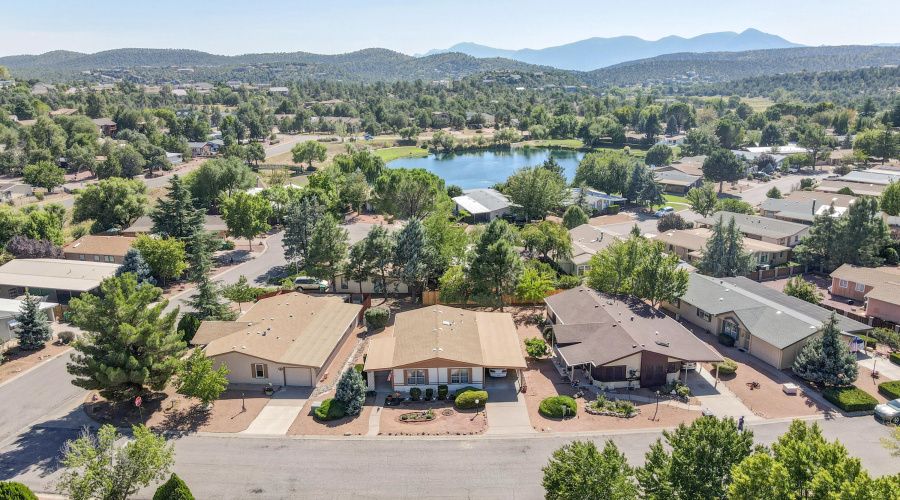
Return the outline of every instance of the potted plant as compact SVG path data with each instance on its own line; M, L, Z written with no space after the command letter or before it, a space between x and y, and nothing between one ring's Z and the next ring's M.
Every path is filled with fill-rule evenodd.
M434 390L431 388L427 388L425 392L426 396L426 400L430 400L429 401L433 400L434 394Z
M271 383L269 383L268 386L265 387L264 390L265 395L270 396L271 396L274 394L274 390Z

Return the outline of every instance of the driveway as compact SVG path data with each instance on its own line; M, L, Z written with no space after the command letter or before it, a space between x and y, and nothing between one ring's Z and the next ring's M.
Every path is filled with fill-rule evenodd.
M286 435L288 431L302 409L314 388L310 387L283 387L275 393L270 401L242 434L269 435Z
M514 374L511 370L506 378L493 378L486 375L485 387L489 395L488 401L485 407L488 417L488 428L484 434L491 435L529 434L536 433L530 422L528 411L523 394L518 391L518 383Z
M714 376L701 368L701 370L688 372L686 383L691 390L692 395L698 399L701 409L710 411L718 418L732 417L736 420L743 416L746 422L761 422L766 420L757 416L730 390L720 381L716 383Z

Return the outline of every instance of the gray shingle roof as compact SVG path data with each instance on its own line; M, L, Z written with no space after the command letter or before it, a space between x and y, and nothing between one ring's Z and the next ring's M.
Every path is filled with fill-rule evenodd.
M830 316L831 312L818 306L785 294L780 291L743 277L714 278L694 273L689 276L688 290L681 300L714 315L734 313L751 334L776 347L782 349L801 341L820 330L824 321ZM871 327L838 314L838 325L843 332L854 333L870 330Z
M487 189L471 189L463 191L463 196L453 198L454 203L455 202L472 214L492 212L498 210L510 207L512 205L506 196L493 189Z
M698 219L699 222L713 226L720 218L724 218L726 225L733 216L740 230L743 233L778 239L796 235L800 232L809 229L807 225L758 216L721 211L704 218Z
M654 171L657 181L664 183L676 182L681 183L693 184L700 180L700 176L690 175L677 170L668 170L666 171Z

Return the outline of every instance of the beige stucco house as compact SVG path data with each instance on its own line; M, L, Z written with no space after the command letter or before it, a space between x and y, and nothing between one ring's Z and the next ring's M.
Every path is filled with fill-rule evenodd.
M841 297L851 298L865 303L865 312L866 316L876 317L886 321L900 324L900 268L889 266L884 266L877 268L869 268L845 264L831 273L832 280L831 295Z

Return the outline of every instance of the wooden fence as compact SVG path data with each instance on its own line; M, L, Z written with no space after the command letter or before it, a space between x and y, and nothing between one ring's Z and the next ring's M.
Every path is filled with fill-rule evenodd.
M474 301L469 301L465 304L447 304L440 301L440 291L426 291L422 293L422 302L424 306L437 305L435 304L452 305L481 305ZM527 305L532 304L532 301L522 299L515 297L506 296L504 299L506 305ZM565 290L554 290L546 296L550 296L567 291Z
M846 311L824 303L820 303L819 306L829 310L834 311L838 314L875 328L883 328L892 329L900 333L900 325L889 321L886 321L876 317L870 317L857 314L850 311Z
M766 270L755 271L745 275L746 278L760 282L779 278L792 276L796 274L803 274L808 271L807 266L801 265L794 265L796 266L782 267L778 267Z

